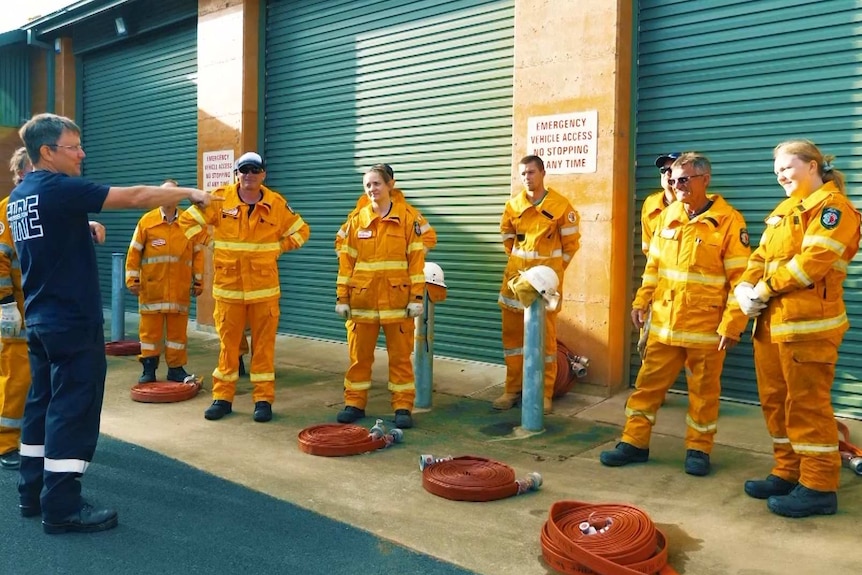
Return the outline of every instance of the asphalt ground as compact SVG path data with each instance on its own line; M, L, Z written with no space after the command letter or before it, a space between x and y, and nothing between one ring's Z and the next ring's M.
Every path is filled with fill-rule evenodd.
M472 572L408 549L383 538L215 476L133 444L102 436L93 463L87 471L83 492L97 496L90 502L119 509L119 526L112 530L93 534L45 535L38 518L22 518L17 512L17 472L0 470L0 573L7 575L96 575L290 574L325 575L335 574L378 575L414 573L433 575L465 575Z

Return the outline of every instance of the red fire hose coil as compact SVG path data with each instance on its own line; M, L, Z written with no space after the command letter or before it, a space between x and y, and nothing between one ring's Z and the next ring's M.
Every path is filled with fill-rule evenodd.
M431 493L451 500L483 502L500 499L515 495L519 492L514 470L505 464L484 458L469 456L462 456L430 465L423 470L423 487Z
M622 504L607 504L595 505L577 501L559 501L551 506L548 519L544 525L540 536L544 559L553 569L566 574L629 575L647 574L674 575L678 574L667 562L667 541L665 536L655 525L645 512L635 507ZM585 522L597 528L608 527L604 531L585 535L580 528Z
M358 425L344 424L321 424L302 429L298 435L298 442L300 450L313 455L333 457L353 455L369 452L386 447L387 441L383 438L376 439L371 436L369 430Z
M122 340L124 341L117 341L107 342L105 345L105 351L106 355L117 356L124 356L137 355L141 353L140 341Z
M145 403L170 403L184 401L192 398L196 396L202 387L202 380L194 380L187 382L159 382L143 384L137 384L131 388L130 395L132 400Z

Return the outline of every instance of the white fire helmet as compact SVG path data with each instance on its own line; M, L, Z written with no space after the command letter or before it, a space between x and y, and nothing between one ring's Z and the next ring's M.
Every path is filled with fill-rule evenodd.
M560 295L557 289L559 285L559 278L554 270L547 266L536 266L520 272L520 273L542 297L546 303L546 309L552 311L556 309L560 299Z
M444 274L442 268L437 264L433 262L426 262L424 267L425 283L443 287L447 287L444 281Z

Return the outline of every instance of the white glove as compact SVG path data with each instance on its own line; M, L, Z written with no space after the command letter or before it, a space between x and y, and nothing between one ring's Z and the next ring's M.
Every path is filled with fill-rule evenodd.
M733 291L740 308L747 317L757 317L766 306L766 303L760 300L751 283L745 282L740 282Z
M336 304L335 308L335 312L340 316L346 319L350 319L351 311L349 304Z
M409 303L406 309L408 317L413 318L418 317L422 315L424 311L424 307L423 303Z
M16 302L12 302L0 305L0 336L5 337L15 337L19 335L21 331L22 318Z
M761 280L754 286L753 290L757 299L764 303L768 302L771 297L771 291L765 282Z

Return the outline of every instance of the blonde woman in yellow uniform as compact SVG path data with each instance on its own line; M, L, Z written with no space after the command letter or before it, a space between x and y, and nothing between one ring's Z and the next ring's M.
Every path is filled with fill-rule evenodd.
M371 202L349 216L339 254L336 312L346 319L350 365L344 378L344 393L345 407L336 415L339 423L351 423L364 417L371 380L375 346L381 327L384 331L389 359L389 389L397 428L413 427L412 412L415 395L415 384L411 358L414 342L414 319L423 313L425 251L420 232L421 223L405 201L393 201L394 179L382 164L367 170L363 179L365 193Z

